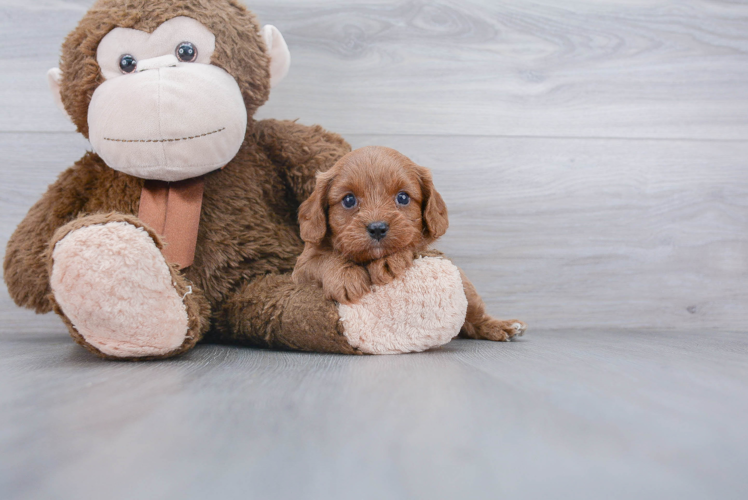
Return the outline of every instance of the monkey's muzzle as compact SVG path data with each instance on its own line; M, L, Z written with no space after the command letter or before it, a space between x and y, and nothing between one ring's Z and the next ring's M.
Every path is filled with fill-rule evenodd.
M94 92L89 108L88 120L90 141L95 151L111 168L140 178L173 182L200 176L224 166L237 154L246 134L247 113L240 89L234 78L221 68L208 64L179 63L173 55L138 61L139 68L137 72L105 81Z

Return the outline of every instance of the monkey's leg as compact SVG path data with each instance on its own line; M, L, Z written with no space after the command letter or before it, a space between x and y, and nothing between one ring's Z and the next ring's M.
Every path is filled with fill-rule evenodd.
M457 335L465 317L467 305L459 272L456 267L444 258L418 259L404 276L365 295L359 304L341 305L325 298L322 288L312 284L295 284L290 274L268 275L242 285L216 312L209 340L230 343L309 351L354 354L390 354L420 352L446 344Z
M202 293L177 271L175 266L169 266L161 252L162 244L159 237L135 217L114 213L108 215L98 214L79 218L60 228L51 241L48 257L54 309L63 319L75 341L103 358L114 359L141 360L167 358L191 349L208 328L209 306Z
M212 329L207 340L277 349L281 349L348 354L362 354L352 347L345 336L340 322L336 303L325 298L322 288L309 284L296 285L289 274L266 275L244 284L227 299L215 322L216 328Z
M504 321L496 319L487 314L485 310L485 304L473 285L460 269L460 274L462 278L464 290L468 301L466 319L460 331L460 337L467 338L500 341L507 341L517 336L522 336L528 327L524 322L517 320L510 320Z

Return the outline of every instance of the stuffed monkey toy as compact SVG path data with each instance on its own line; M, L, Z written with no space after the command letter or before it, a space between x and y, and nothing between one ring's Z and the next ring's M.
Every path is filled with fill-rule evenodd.
M309 127L286 121L256 121L251 117L288 70L290 57L281 33L271 25L260 28L254 16L237 0L98 0L62 45L61 66L47 75L56 100L94 149L63 173L31 209L10 239L4 262L4 278L14 302L42 314L53 310L62 318L76 342L103 358L134 360L167 358L186 352L201 340L284 349L350 354L418 351L444 344L458 333L465 316L466 301L457 269L446 260L434 259L401 284L407 295L420 297L393 311L371 301L347 321L341 320L338 304L325 298L319 287L294 284L290 274L303 247L297 220L298 206L313 192L316 172L326 170L351 149L341 137L317 126ZM398 341L381 333L378 324L405 325Z

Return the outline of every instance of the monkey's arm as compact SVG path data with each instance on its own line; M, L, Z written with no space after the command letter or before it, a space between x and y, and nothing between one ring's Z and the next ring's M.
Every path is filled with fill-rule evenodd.
M319 125L309 126L300 125L292 121L264 120L257 123L255 132L257 141L266 151L272 160L283 167L285 179L295 195L299 204L310 196L315 186L315 176L318 171L326 171L331 167L343 156L351 151L350 145L340 136L326 130Z
M75 166L61 174L55 183L51 185L41 199L34 204L9 240L4 261L4 278L10 295L17 305L35 310L38 314L51 311L52 305L48 297L50 292L46 253L51 239L57 229L69 222L81 212L86 202L87 187L91 181L90 171L85 167L94 161L91 154L87 154Z
M229 296L219 314L215 316L214 328L207 335L206 339L225 343L251 345L265 348L348 354L362 354L350 344L345 334L343 326L340 322L336 304L325 297L322 288L309 284L295 284L290 273L280 274L267 274L243 285Z

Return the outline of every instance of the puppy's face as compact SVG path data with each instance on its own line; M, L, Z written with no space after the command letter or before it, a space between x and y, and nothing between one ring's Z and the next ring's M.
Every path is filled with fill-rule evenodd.
M446 207L441 197L433 187L430 172L391 148L369 147L357 150L345 156L329 171L318 175L315 193L300 207L300 221L302 237L306 242L319 243L327 237L333 248L351 260L362 263L382 258L404 249L422 247L439 237L446 231L448 224Z

